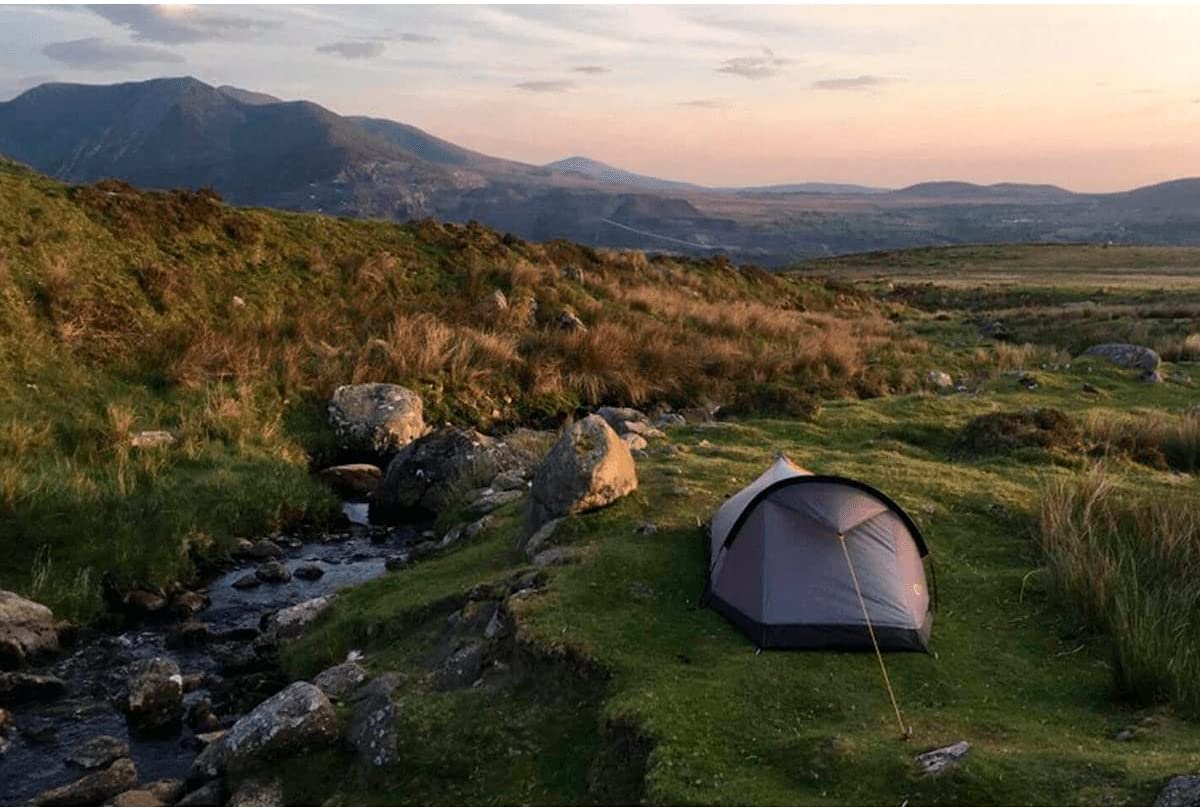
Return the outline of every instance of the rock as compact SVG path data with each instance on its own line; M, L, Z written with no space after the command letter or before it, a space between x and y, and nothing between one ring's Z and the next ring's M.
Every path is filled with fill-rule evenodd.
M658 529L657 525L653 523L640 523L635 528L635 533L642 535L652 535L657 533Z
M67 690L66 684L60 679L52 675L16 672L0 672L0 702L11 705L31 701L52 700L65 694Z
M168 635L166 641L168 647L174 649L192 649L202 646L212 637L207 623L193 619L190 619L176 626Z
M606 421L618 434L628 432L626 424L630 422L646 423L648 417L641 411L631 408L605 406L597 409L596 414Z
M391 694L395 687L395 680L386 674L374 680L356 695L346 739L365 763L375 767L385 767L394 763L396 756L396 734L395 723L397 710Z
M954 386L953 379L948 373L938 370L930 370L926 376L926 383L931 387L941 391L951 390Z
M494 511L502 506L520 499L524 493L519 490L508 490L504 491L494 491L486 492L469 505L469 510L476 514L487 514Z
M126 742L115 737L104 735L91 738L77 747L66 757L66 761L89 770L104 767L119 759L129 757L129 747Z
M323 469L318 474L319 479L331 487L339 495L344 498L359 498L369 496L378 485L382 477L382 470L377 465L362 463L336 465Z
M118 794L134 788L137 784L137 770L133 760L126 758L115 760L106 770L91 773L70 784L44 792L34 799L33 804L42 806L63 805L92 805L99 804Z
M221 730L220 720L214 711L211 698L205 697L197 701L188 708L187 715L188 726L195 732L205 734Z
M1140 370L1145 378L1156 376L1161 362L1159 355L1153 350L1146 347L1123 343L1107 343L1091 346L1083 352L1083 356L1094 356L1103 358L1119 367Z
M297 636L309 625L320 617L332 604L335 597L334 593L314 598L280 610L271 616L266 625L266 632L275 637L281 639L291 638Z
M209 599L202 594L192 591L183 591L171 598L170 607L171 613L180 618L189 618L204 609L209 603Z
M329 697L339 700L344 700L348 698L358 690L366 680L367 674L364 668L355 662L346 662L329 668L323 671L314 678L313 683Z
M182 779L163 779L140 786L138 790L146 791L159 801L167 805L174 804L183 796L185 784Z
M161 611L167 604L165 597L158 593L144 590L133 590L125 595L123 602L126 607L139 613L149 614Z
M223 806L225 799L225 789L221 779L214 779L182 797L174 806L191 806L208 807Z
M671 428L681 427L687 424L687 420L682 414L674 412L668 412L660 415L652 422L653 426L661 430L665 430Z
M296 568L293 572L294 576L303 580L312 581L321 578L325 573L324 569L317 565L313 564L305 564Z
M569 309L563 309L560 313L557 320L557 325L561 330L569 332L587 332L587 327L581 319L574 312Z
M548 547L553 536L562 522L562 518L549 521L544 524L535 531L526 541L524 545L524 550L527 556L531 558L541 551Z
M339 446L344 450L379 457L398 451L425 433L426 427L423 418L423 402L417 394L401 386L383 383L366 383L341 386L335 390L328 407L329 419Z
M10 591L0 590L0 670L19 668L32 659L58 650L58 640L53 613L48 607L22 597Z
M965 741L960 741L949 746L919 754L916 758L917 763L925 774L937 774L957 764L968 754L971 745Z
M644 421L635 421L627 421L624 423L625 433L638 435L648 440L655 439L666 439L666 434Z
M501 491L522 490L526 488L526 481L524 476L520 472L514 471L506 471L498 474L491 483L490 488L496 491Z
M544 567L560 565L564 565L574 560L577 555L574 549L566 547L554 547L544 550L533 556L531 562L538 567Z
M276 560L271 560L258 566L255 571L255 576L260 580L264 582L275 583L284 583L291 580L292 575L283 563Z
M567 279L582 284L585 282L585 275L582 269L573 265L566 265L561 270L562 276Z
M12 712L6 708L0 706L0 734L13 730L16 726L16 721Z
M245 552L245 556L253 559L264 560L275 558L280 558L284 556L284 552L280 546L272 541L267 539L261 539L256 542Z
M229 803L232 807L278 807L283 806L283 786L279 778L258 775L248 777L240 782L232 794Z
M258 587L262 582L252 573L247 573L237 579L231 583L231 587L238 589L248 589Z
M982 335L999 341L1005 341L1010 340L1010 334L1000 320L989 320L980 325L980 331Z
M1155 800L1154 806L1163 807L1200 807L1200 773L1191 775L1180 775L1171 778L1162 789Z
M150 791L139 788L123 792L112 798L107 804L108 806L123 807L153 807L166 806L167 804Z
M642 436L636 433L625 433L620 438L624 441L631 452L636 451L641 451L646 449L648 445L647 440Z
M264 762L295 755L330 745L337 739L337 719L333 708L325 694L313 684L299 681L290 685L243 716L221 739L205 748L193 763L192 774L195 779L212 778L225 773L235 775L251 772Z
M130 723L137 728L150 731L168 728L178 723L183 713L182 698L183 694L182 677L178 664L169 658L156 657L136 662L131 669L126 706L126 710Z
M447 506L458 482L478 467L490 464L497 441L473 430L448 427L433 432L414 441L398 453L388 466L383 480L371 497L371 514L373 519L387 519L414 513L438 514Z
M385 570L390 571L397 571L409 567L409 562L408 557L404 555L394 555L387 558L385 562Z
M54 743L58 738L57 730L52 721L35 719L21 723L20 731L22 736L31 742L41 745Z
M196 738L205 745L211 745L224 738L227 732L223 729L219 729L214 731L197 733Z
M133 447L141 449L165 447L172 445L176 442L176 439L170 432L162 430L148 430L136 432L130 435L129 440L129 444Z
M526 537L531 536L549 520L604 507L636 489L637 475L633 458L628 448L601 416L591 415L573 424L564 432L534 473L525 528Z
M448 656L435 672L435 687L445 691L467 688L478 680L486 660L488 646L484 641L471 639L462 643Z

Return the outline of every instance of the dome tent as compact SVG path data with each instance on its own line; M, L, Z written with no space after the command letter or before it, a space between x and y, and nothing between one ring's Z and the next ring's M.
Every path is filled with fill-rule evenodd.
M895 502L871 486L849 478L811 474L781 455L765 473L718 508L711 522L709 573L705 600L762 648L871 650L873 633L880 649L927 651L932 615L923 562L928 550L916 524Z

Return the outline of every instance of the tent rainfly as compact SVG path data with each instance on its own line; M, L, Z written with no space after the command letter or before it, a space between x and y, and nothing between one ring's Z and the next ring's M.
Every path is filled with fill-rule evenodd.
M932 615L923 562L927 549L918 527L895 502L871 486L846 477L811 474L781 455L765 473L722 505L711 520L710 571L705 595L708 603L762 648L872 650L872 632L880 649L927 651Z

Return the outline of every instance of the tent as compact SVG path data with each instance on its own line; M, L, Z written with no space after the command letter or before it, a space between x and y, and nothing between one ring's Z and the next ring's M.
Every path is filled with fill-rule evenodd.
M781 456L765 473L722 505L712 518L706 602L762 648L872 650L872 632L880 650L928 650L932 614L923 561L928 552L918 527L893 500L867 484L840 476L814 475Z

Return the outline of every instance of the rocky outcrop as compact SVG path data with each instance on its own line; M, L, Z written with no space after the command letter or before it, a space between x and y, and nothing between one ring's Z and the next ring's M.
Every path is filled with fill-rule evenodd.
M193 764L192 775L196 780L209 779L225 774L237 775L249 773L262 763L299 754L328 746L337 739L337 722L334 710L326 695L313 684L300 681L290 685L243 716L224 736L204 749Z
M169 658L156 657L137 662L132 668L128 686L126 709L129 720L134 727L146 731L153 731L172 727L178 724L183 714L183 681L179 665Z
M29 660L58 650L58 639L53 614L49 608L8 591L0 590L0 669L18 669Z
M112 797L136 787L138 780L136 765L131 759L123 758L112 763L107 769L89 774L70 784L44 792L35 798L33 804L41 806L73 805L73 806L99 804Z
M436 514L448 505L454 486L467 475L480 467L491 464L497 440L475 431L449 427L431 433L413 442L398 453L388 466L383 480L371 498L371 519L391 519L415 513Z
M1154 806L1163 807L1200 807L1200 774L1173 776L1162 789L1156 798Z
M525 526L525 537L531 536L548 521L605 506L635 490L638 484L636 469L630 450L601 416L591 415L571 425L561 436L534 473Z
M321 470L318 474L319 479L328 485L342 498L362 498L370 495L378 485L382 477L382 470L377 465L362 463L355 463L332 466Z
M362 761L373 767L385 767L394 763L396 756L396 731L395 727L397 708L391 696L399 681L395 675L386 674L378 677L361 689L354 697L351 719L347 733L347 740L358 753Z
M1120 367L1138 370L1142 373L1142 379L1155 382L1161 382L1162 378L1158 371L1162 361L1156 351L1149 348L1132 344L1118 343L1106 343L1092 346L1085 350L1083 354L1089 356L1101 357Z
M329 420L341 449L373 458L385 456L399 450L425 433L422 401L418 395L404 387L385 383L365 383L340 386L334 393L328 407Z

